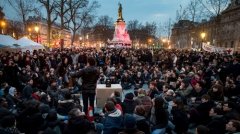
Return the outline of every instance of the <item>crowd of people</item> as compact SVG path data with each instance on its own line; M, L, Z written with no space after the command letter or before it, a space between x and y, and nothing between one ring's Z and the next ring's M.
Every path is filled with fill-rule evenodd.
M105 48L98 50L91 48L84 49L70 49L46 51L45 50L20 52L10 52L0 53L0 134L17 134L21 133L32 134L89 134L93 133L114 134L162 134L166 133L173 134L185 134L189 133L204 134L211 134L240 133L240 54L236 53L232 55L215 53L181 50L168 50L160 49L156 50L144 49L121 49ZM96 92L96 84L104 84L109 80L114 84L121 84L123 90L134 90L124 95L118 91L109 96L101 113L97 113L94 109L94 105ZM89 118L89 107L93 108L95 120ZM189 131L193 128L197 128L195 132Z

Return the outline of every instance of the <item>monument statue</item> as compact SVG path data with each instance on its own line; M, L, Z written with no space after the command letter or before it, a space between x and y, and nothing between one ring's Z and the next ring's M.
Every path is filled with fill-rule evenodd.
M123 20L122 13L122 7L121 3L119 3L118 14L118 18L119 20Z
M118 18L115 24L115 29L114 33L113 38L112 40L108 40L108 47L123 48L131 48L132 46L132 42L126 28L126 24L124 20L123 21L122 10L123 10L122 7L121 3L118 3L119 6L118 11Z

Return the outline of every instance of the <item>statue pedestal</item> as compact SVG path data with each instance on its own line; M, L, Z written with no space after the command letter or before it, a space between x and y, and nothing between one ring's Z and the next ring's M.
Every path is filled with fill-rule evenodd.
M115 30L113 38L111 41L108 41L109 44L108 47L123 48L131 48L132 46L132 40L131 42L130 37L126 29L126 24L124 20L122 19L118 19L115 24Z

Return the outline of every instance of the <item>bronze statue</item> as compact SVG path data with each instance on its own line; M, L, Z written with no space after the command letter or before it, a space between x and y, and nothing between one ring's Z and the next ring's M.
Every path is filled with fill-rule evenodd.
M118 18L119 20L123 20L122 13L122 7L121 3L119 3L118 14Z

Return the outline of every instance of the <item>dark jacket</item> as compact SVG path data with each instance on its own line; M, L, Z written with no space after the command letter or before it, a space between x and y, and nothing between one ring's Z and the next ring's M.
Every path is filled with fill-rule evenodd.
M122 124L123 120L121 111L117 109L113 111L106 114L104 119L103 120L103 126L104 126L103 130L103 134L114 134L118 133L121 128L122 128Z
M64 134L75 134L80 133L85 134L93 130L94 130L94 125L88 121L88 120L83 117L74 117L76 118L71 118L69 121L67 126L64 131Z
M14 108L14 104L16 107L18 100L17 99L9 94L6 96L6 100L8 103L9 108L8 106L9 110L10 109Z
M225 125L227 122L227 120L221 115L216 115L212 117L211 117L210 121L207 125L208 129L209 127L210 133L211 134L225 134Z
M16 128L12 128L14 127L10 128L1 128L0 130L0 134L20 134L19 130Z
M158 89L150 89L148 96L150 96L152 100L154 98L156 94L157 96L159 93Z
M67 114L71 111L70 110L74 108L74 101L72 100L66 100L62 101L59 103L58 104L57 110L58 114L63 115L69 115Z
M136 106L136 102L133 100L127 99L125 98L122 104L123 111L124 115L126 113L133 114L134 110Z
M208 90L203 89L199 92L196 92L195 88L193 91L192 89L192 92L190 94L191 97L196 97L196 101L201 101L201 97L208 92L206 91Z
M173 121L171 122L175 125L175 129L176 133L180 134L182 133L186 133L188 129L189 122L187 114L185 111L175 108L173 108L171 112L173 117Z
M144 132L140 131L137 129L127 129L118 133L119 134L146 134Z
M85 93L95 93L96 91L96 87L97 81L99 77L100 73L98 69L97 68L93 66L88 66L90 67L87 67L83 69L79 72L73 75L75 77L81 77L82 79L82 92Z
M152 101L150 97L148 96L139 96L135 99L136 105L143 105L144 109L145 107L145 112L146 114L144 115L149 116L152 106Z
M28 100L32 98L32 96L33 90L31 85L26 85L23 90L23 95L22 93L23 99Z
M145 133L146 134L150 134L150 124L144 116L136 115L138 114L133 114L134 118L135 116L136 121L137 129Z
M209 111L210 111L213 106L214 108L214 103L211 101L207 101L209 102L202 103L195 109L198 111L199 115L199 121L204 122L208 120L209 118Z
M27 109L25 109L22 113L21 112L17 118L17 129L18 127L20 131L27 134L34 134L38 133L38 130L39 132L41 128L43 123L44 123L44 120L41 114L38 110L39 109L29 108Z

